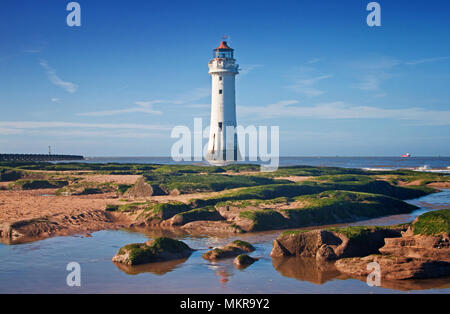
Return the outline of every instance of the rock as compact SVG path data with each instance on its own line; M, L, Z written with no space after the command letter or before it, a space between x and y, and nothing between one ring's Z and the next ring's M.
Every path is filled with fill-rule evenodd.
M17 187L19 187L23 190L45 189L52 189L61 188L68 185L68 181L60 180L20 180L13 184Z
M130 244L122 247L112 259L113 262L121 263L129 265L137 265L155 262L160 262L181 259L189 257L192 254L193 250L187 245L184 242L165 237L161 237L142 243Z
M23 173L19 171L11 170L0 170L0 182L9 181L15 181L20 179L23 177Z
M379 251L383 254L397 256L401 256L409 258L417 258L435 260L450 262L450 244L447 236L424 236L420 235L412 236L403 236L402 238L385 239L385 245Z
M450 275L450 263L442 261L418 258L412 258L400 256L384 255L372 255L362 258L346 258L339 260L335 263L335 267L341 272L356 277L367 277L374 269L367 269L367 265L372 262L376 262L380 265L381 273L381 280L396 280L415 279L436 278Z
M163 223L172 226L181 226L191 222L198 221L219 221L225 219L215 210L213 206L209 206L205 207L191 210L176 214L171 219Z
M340 271L347 274L358 277L362 277L366 276L371 272L367 270L367 264L371 262L375 262L379 263L381 270L383 279L390 280L418 279L444 277L450 275L450 247L449 234L450 210L446 209L427 213L418 217L408 229L400 238L386 238L384 246L378 250L383 255L373 255L361 258L357 258L343 259L336 262L336 268Z
M203 254L202 257L207 260L215 260L227 258L235 257L239 255L251 252L255 250L253 246L249 243L239 240L237 240L228 244L221 248L216 248Z
M246 254L239 254L234 260L234 265L239 268L244 268L249 266L258 260L249 256Z
M317 230L302 232L303 231L286 232L274 240L273 247L271 254L272 257L291 256L296 256L314 258L319 262L336 260L340 258L348 257L365 256L370 254L379 253L378 249L384 245L384 239L391 237L401 237L401 231L397 229L370 227L349 227L340 229L336 228L328 230Z
M125 197L141 198L150 197L154 195L164 195L166 194L159 186L155 185L152 186L145 181L144 177L140 177L132 187L127 190L124 194Z

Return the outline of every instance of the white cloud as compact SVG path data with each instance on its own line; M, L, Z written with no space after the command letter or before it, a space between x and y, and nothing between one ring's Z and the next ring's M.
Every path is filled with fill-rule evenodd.
M260 64L249 64L247 65L241 65L240 68L240 76L243 76L247 74L255 69L256 69L264 66ZM239 76L238 77L239 79Z
M23 130L19 129L11 128L6 128L0 127L0 135L10 135L19 134L23 133Z
M382 75L373 75L369 74L363 76L358 84L354 85L355 88L366 91L376 91L380 90L380 85L384 79L381 77L385 77L385 75L381 76Z
M34 136L63 136L100 137L123 138L146 138L167 137L172 127L167 125L128 124L114 124L80 123L57 121L40 122L30 121L0 121L0 135L9 135L24 134Z
M265 106L249 107L239 107L239 114L260 118L287 117L296 118L333 119L392 119L408 121L415 121L423 125L450 125L450 110L429 110L422 108L414 107L399 109L387 109L370 106L358 106L344 103L340 101L327 103L322 103L312 106L291 106L299 102L294 100L288 100Z
M325 92L313 86L316 84L320 81L327 79L332 77L332 75L321 75L323 76L319 76L307 78L302 78L296 79L294 83L292 85L288 85L287 87L297 93L302 94L308 97L313 97L321 95Z
M33 129L56 128L89 128L112 129L130 129L153 130L169 130L172 128L170 126L162 125L138 124L123 124L93 123L78 123L74 122L52 121L41 122L33 121L0 121L0 127L20 129Z
M165 103L161 100L156 100L152 101L138 101L134 103L138 106L128 108L113 110L100 111L92 112L78 113L79 116L107 116L120 114L131 113L144 113L160 115L162 114L162 111L154 110L152 107L153 104Z
M320 58L314 58L309 60L308 59L307 64L314 64L322 61L324 59Z
M70 93L75 93L78 88L79 87L75 84L70 82L64 81L59 77L56 75L56 71L52 68L49 66L47 62L42 60L41 62L40 60L40 65L44 68L50 81L55 85L61 87Z
M446 56L448 57L442 57L426 58L405 62L406 65L416 65L426 63L430 63L447 60L450 59L450 56Z
M183 104L195 101L197 101L210 96L211 94L211 89L209 88L196 88L194 89L189 91L183 94L181 94L176 97L172 100L167 101L168 103L179 104Z

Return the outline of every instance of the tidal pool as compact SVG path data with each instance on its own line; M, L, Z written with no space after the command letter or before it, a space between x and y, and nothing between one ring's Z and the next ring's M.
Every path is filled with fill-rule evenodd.
M382 282L383 287L369 287L364 281L353 279L339 273L332 267L319 269L313 260L294 258L283 258L273 259L269 256L272 246L272 242L282 231L277 231L240 235L232 238L175 236L197 250L188 259L130 267L115 264L110 260L121 246L135 242L144 242L155 236L161 235L161 231L143 233L121 230L123 231L101 231L93 233L91 237L72 236L52 238L34 242L15 245L0 244L0 293L353 293L450 293L450 278L426 280L412 280L397 282ZM210 247L220 246L237 238L253 243L256 249L251 255L260 259L248 268L241 270L234 268L232 259L212 263L201 258L201 254ZM450 207L450 189L409 202L422 208L408 215L398 215L357 222L345 225L388 225L412 221L419 215L427 211ZM65 268L69 262L78 262L81 267L81 287L67 287L66 278L69 273Z

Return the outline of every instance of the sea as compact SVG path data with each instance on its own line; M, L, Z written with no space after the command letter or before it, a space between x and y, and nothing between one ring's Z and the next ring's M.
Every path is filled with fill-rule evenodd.
M410 170L429 171L450 172L450 157L411 157L407 158L397 157L337 157L279 157L279 166L295 166L299 165L329 167L357 168L373 170L412 169ZM87 157L81 162L96 163L128 163L151 164L181 164L210 165L205 161L175 161L170 157ZM264 164L263 162L253 161L242 161L241 164L249 163L252 164Z

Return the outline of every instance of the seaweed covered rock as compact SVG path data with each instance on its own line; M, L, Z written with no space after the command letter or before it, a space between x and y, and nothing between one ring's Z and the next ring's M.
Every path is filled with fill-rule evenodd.
M60 180L42 180L22 179L15 182L12 187L15 189L29 190L40 189L52 189L61 188L68 185L69 183L68 181Z
M221 248L216 248L203 254L202 257L207 260L215 260L235 257L242 254L252 252L256 249L250 243L240 240L236 240L228 244Z
M400 237L403 228L363 227L349 227L345 228L333 228L320 230L306 231L290 231L284 233L274 240L271 255L272 257L291 256L312 257L319 261L330 261L345 257L365 256L371 254L379 253L379 249L384 245L385 238L389 238Z
M417 218L400 238L386 238L384 246L379 249L380 254L367 256L362 258L345 258L336 262L336 268L343 273L354 276L359 277L368 275L367 264L371 262L377 262L380 266L382 270L384 279L389 280L418 279L443 277L450 276L450 242L449 238L450 226L450 209L447 209L425 213Z
M244 268L249 266L258 260L258 259L253 258L246 254L239 254L234 260L234 265L239 268Z
M23 173L20 171L4 169L0 170L0 182L11 181L15 181L20 179L23 177Z
M135 265L173 260L187 258L192 254L193 250L187 245L184 242L165 237L160 237L143 243L128 244L122 247L112 259L113 262L121 263L129 265Z
M213 221L224 220L224 218L218 213L212 205L207 207L199 208L190 210L174 215L168 222L169 225L176 226L181 226L194 221Z

